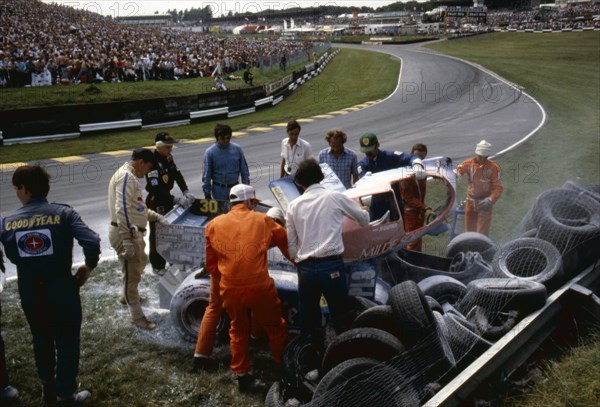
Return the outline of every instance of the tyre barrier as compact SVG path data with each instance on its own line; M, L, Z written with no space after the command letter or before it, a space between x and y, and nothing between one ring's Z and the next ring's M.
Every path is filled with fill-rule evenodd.
M535 281L520 279L495 278L475 280L467 285L467 291L465 295L461 300L457 308L463 315L468 313L475 306L479 306L485 309L488 318L493 318L501 312L507 312L512 310L519 311L519 315L524 316L543 307L546 301L547 291L544 285Z
M438 303L442 304L444 303L455 304L459 302L466 292L466 285L451 277L443 276L431 276L419 282L418 285L424 295L434 298Z
M538 282L548 286L554 287L563 279L562 266L562 256L556 247L547 241L537 238L523 237L510 241L505 244L497 251L492 263L496 276L502 278L515 278Z
M465 283L481 278L492 277L493 273L491 266L483 258L480 254L473 252L469 253L468 251L448 257L441 257L413 251L402 249L387 256L378 262L378 271L380 277L393 286L402 282L410 280L417 282L432 276L448 276Z
M312 397L312 393L317 381L312 381L309 374L319 368L322 354L321 350L315 345L310 337L306 335L300 335L290 341L285 350L282 358L281 375L282 375L280 392L284 388L287 395L302 401L309 401Z
M531 211L532 224L538 229L537 237L554 244L562 255L576 248L582 244L592 241L598 242L600 235L600 202L591 195L570 189L556 188L542 192L536 199Z
M477 330L485 340L494 341L499 339L514 327L518 321L519 317L519 312L515 310L498 314L493 320L489 320L484 309L482 307L474 306L465 317L476 326Z
M403 328L402 333L403 337L401 339L404 344L409 347L413 345L421 339L428 336L431 332L434 321L432 311L423 293L415 282L410 280L396 285L390 290L388 301L397 319Z
M356 358L345 361L338 365L327 374L323 378L315 391L315 395L309 406L345 407L353 405L387 407L416 407L420 405L418 394L410 382L403 376L401 372L393 367L369 358Z
M402 327L395 317L390 305L379 305L368 309L356 317L353 323L353 328L376 328L394 335L396 338L401 339L402 335Z
M487 236L476 232L465 232L458 235L451 240L446 247L445 256L452 258L460 252L477 252L481 254L484 260L489 262L493 260L494 255L497 249L497 245Z
M401 341L393 335L380 329L372 328L355 328L344 332L335 338L327 348L323 358L320 374L325 375L333 368L344 361L352 358L367 357L379 360L380 362L388 360L405 350L405 347Z

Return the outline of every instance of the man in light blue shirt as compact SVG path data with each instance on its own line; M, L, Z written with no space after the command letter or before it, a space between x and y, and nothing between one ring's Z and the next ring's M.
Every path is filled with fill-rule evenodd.
M207 149L204 156L203 171L203 189L206 199L229 200L229 193L231 188L239 183L241 178L241 183L250 185L248 166L243 152L239 144L231 143L232 131L229 125L217 124L214 131L216 143Z
M334 128L329 130L325 138L330 147L321 150L319 154L319 164L327 163L343 184L348 189L352 187L352 184L358 180L357 161L357 156L355 152L344 146L347 139L346 133L339 129Z

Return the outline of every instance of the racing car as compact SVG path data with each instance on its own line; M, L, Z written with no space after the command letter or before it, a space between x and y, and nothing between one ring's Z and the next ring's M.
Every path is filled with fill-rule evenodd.
M344 219L342 234L345 250L343 254L348 280L348 292L358 306L369 300L380 305L386 303L390 284L379 276L377 260L404 247L411 242L427 234L439 234L447 230L445 221L455 209L456 180L450 157L438 157L423 160L428 181L427 204L435 209L435 214L419 229L406 233L403 220L403 204L400 192L401 183L414 177L411 167L402 167L366 176L361 179L351 188L346 190L330 168L325 164L321 164L326 178L321 183L327 187L342 192L370 210L371 222L366 226L361 226L352 220ZM157 251L172 265L159 282L160 308L168 308L174 325L184 338L195 341L202 318L209 299L210 278L203 268L205 245L204 228L213 218L229 210L229 202L199 199L189 208L175 207L166 217L170 224L157 224ZM269 272L274 281L282 303L284 316L287 320L290 332L298 332L298 283L295 267L281 256L276 248L269 253ZM271 181L269 186L277 201L284 211L290 201L299 196L300 192L289 177ZM226 339L228 322L225 313L218 326L218 339ZM255 210L265 212L271 207L260 203ZM325 324L328 313L324 303L322 310Z

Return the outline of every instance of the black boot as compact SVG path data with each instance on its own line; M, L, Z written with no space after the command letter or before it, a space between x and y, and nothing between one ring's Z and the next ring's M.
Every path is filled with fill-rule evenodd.
M192 372L194 373L198 373L202 371L211 372L215 372L218 368L218 362L213 359L206 357L194 357Z
M42 394L43 402L45 407L54 407L56 404L57 398L56 400L56 395L55 391L54 382L53 381L51 382L43 382L42 385Z
M245 374L237 377L238 383L238 388L240 393L251 393L266 394L267 390L268 390L266 384L261 381L250 374Z

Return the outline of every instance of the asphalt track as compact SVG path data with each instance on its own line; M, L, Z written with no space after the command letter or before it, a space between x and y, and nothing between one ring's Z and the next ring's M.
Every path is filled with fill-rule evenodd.
M543 108L529 96L495 75L468 63L428 51L418 46L390 46L369 46L369 50L383 52L402 61L400 77L395 92L384 100L364 108L346 110L302 121L301 137L310 142L316 156L321 149L328 147L323 137L329 129L336 127L343 129L349 136L346 146L358 152L358 139L364 132L375 132L383 149L408 151L415 142L428 144L429 156L449 156L457 164L474 153L474 146L483 138L492 144L494 153L505 152L532 135L542 126L546 118ZM112 174L128 158L129 152L116 152L108 154L98 154L66 160L42 160L53 178L49 201L68 203L79 212L92 229L98 232L102 239L103 258L117 258L108 242L107 186ZM268 182L279 176L279 157L281 140L286 136L284 126L271 126L263 129L243 131L248 135L234 139L244 150L251 172L251 183L256 187L258 197L273 204L274 199L268 188ZM179 143L174 151L175 160L184 175L192 193L201 198L202 157L210 142ZM5 217L20 206L11 184L12 166L2 165L0 176L0 214ZM317 93L323 97L335 97L337 90L334 82ZM74 263L84 261L80 247L74 244ZM16 274L14 266L8 263L9 276ZM304 87L312 86L310 81ZM175 187L174 194L180 193Z

